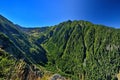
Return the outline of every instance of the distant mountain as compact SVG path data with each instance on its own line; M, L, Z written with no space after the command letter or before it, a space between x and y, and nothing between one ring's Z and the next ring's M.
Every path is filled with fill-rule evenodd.
M46 31L49 27L44 27L32 28L26 28L21 26L17 24L15 26L19 29L20 29L25 32L28 33L37 32L41 33L39 32L42 32Z
M4 72L5 71L0 71L0 78L4 80L8 79L6 78L10 78L13 80L34 80L32 79L37 80L58 80L54 78L56 77L62 80L117 80L117 75L120 69L120 29L116 29L108 27L101 25L97 25L87 21L71 21L69 20L65 22L63 22L57 25L49 27L37 28L25 28L14 24L2 16L0 16L0 48L3 52L0 52L0 62L0 66L10 65L10 67L4 67L4 70L8 70L6 75L2 76ZM13 56L13 61L11 58L7 58L7 56L3 56L4 51L8 56ZM4 58L8 61L13 62L10 64L4 62ZM10 68L14 63L15 65L14 69ZM18 66L22 65L21 68L17 70ZM12 72L16 71L18 72L9 74L12 70ZM34 74L37 78L33 77ZM23 69L23 74L21 70L21 69ZM52 75L55 74L58 73L57 75ZM50 79L51 75L53 77ZM4 64L6 65L1 65ZM27 75L26 77L24 76Z

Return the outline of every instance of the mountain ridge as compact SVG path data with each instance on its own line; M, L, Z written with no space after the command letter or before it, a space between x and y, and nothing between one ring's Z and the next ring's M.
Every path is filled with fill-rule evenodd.
M80 21L74 20L76 21L69 21L71 20L66 21L54 26L41 28L25 28L14 24L7 19L3 17L0 16L0 48L1 48L9 54L18 59L18 62L20 64L19 60L23 60L22 64L23 63L27 65L28 63L28 67L22 71L30 70L30 73L28 71L28 76L33 74L31 72L34 72L30 65L34 65L34 66L38 67L38 72L39 70L41 75L42 74L38 79L42 80L42 77L45 78L44 74L45 75L51 77L48 75L52 75L58 73L65 77L61 79L66 80L77 80L116 80L117 78L116 74L119 72L120 66L120 54L120 29L110 28L112 27L107 27L103 25L97 25L90 22L81 20ZM25 74L22 75L15 78L25 80L27 77L23 79L23 76L25 76ZM17 71L19 72L11 75L17 75L21 74L21 71ZM31 80L35 77L28 77L29 79L30 80ZM14 80L16 79L14 78L13 77L13 76L10 77ZM1 56L0 56L3 60L5 58ZM47 73L50 71L51 74ZM32 75L36 75L38 74L34 74ZM24 68L24 65L23 67L20 68ZM3 64L5 64L4 61ZM19 66L14 66L17 67Z

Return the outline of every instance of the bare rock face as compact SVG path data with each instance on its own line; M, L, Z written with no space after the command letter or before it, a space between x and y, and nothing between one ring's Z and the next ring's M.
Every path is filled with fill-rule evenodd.
M51 80L67 80L59 74L54 74L51 78Z
M120 49L120 45L119 45L111 44L113 45L108 45L106 46L106 50L112 51L115 50L119 50Z
M17 63L14 70L12 70L10 80L41 80L42 74L40 71L33 66L31 66L22 61L19 63Z

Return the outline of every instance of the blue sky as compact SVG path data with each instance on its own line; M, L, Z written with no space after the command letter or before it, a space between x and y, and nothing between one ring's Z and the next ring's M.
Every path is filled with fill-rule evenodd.
M45 26L49 26L54 25L67 20L85 20L90 21L96 24L102 24L113 27L120 28L120 0L2 0L0 3L0 14L4 16L16 24L18 24L25 27L34 27Z

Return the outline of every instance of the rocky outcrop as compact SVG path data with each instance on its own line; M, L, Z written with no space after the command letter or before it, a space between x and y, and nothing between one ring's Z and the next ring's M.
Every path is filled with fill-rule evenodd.
M51 78L50 80L67 80L59 74L54 74Z
M14 70L11 69L11 73L12 75L10 77L11 80L41 80L42 74L42 72L40 70L33 66L25 63L25 62L21 60L21 61L16 63Z

